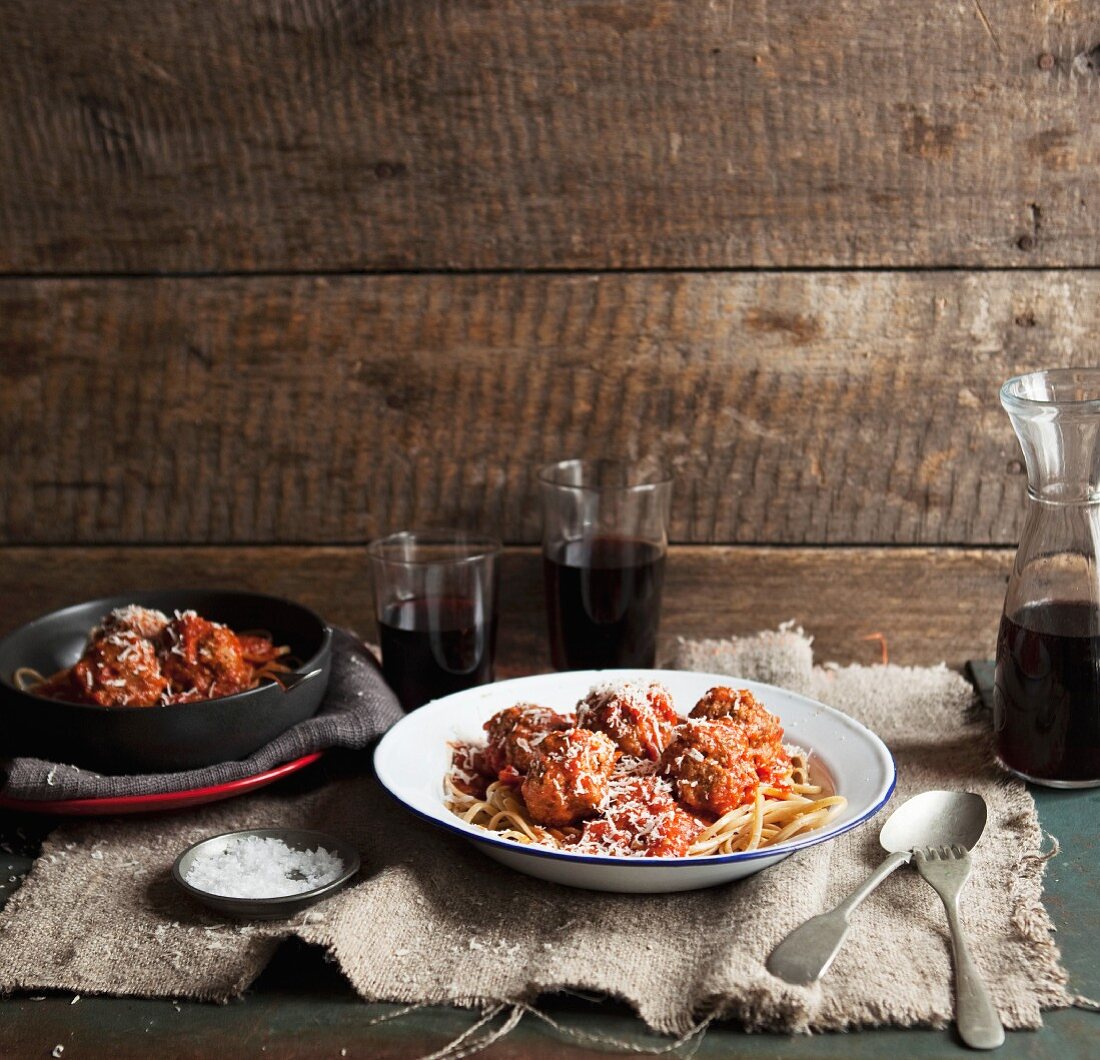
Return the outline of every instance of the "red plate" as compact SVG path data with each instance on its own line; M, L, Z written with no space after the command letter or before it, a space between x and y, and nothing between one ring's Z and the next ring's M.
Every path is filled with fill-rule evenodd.
M324 751L317 751L257 774L221 784L175 792L130 796L57 800L25 800L0 797L0 809L61 815L90 816L117 814L134 814L178 809L227 799L261 788L310 765L320 759Z

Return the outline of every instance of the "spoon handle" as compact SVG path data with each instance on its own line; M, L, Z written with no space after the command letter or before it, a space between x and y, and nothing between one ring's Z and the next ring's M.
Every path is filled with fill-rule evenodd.
M824 974L839 951L850 927L850 916L862 901L896 868L910 860L910 851L899 851L889 855L871 875L845 899L833 909L810 919L792 931L773 949L766 962L767 969L778 977L795 984L807 984L817 980Z
M287 692L309 680L314 678L323 672L321 668L317 668L305 673L280 673L277 682L281 686L283 691Z

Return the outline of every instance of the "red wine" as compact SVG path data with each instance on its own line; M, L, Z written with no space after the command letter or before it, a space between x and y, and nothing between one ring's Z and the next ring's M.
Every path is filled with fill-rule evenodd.
M994 694L994 728L996 753L1005 766L1034 780L1074 783L1100 782L1100 609L1085 603L1055 602L1027 607L1013 617L1003 616L1000 628Z
M390 605L379 625L384 675L406 710L411 710L433 699L492 681L496 630L495 614L487 623L483 605L474 600L458 597L417 598Z
M593 539L562 542L551 547L543 559L552 661L557 670L626 667L651 667L655 664L657 634L665 565L664 551L654 544L630 538L598 537Z

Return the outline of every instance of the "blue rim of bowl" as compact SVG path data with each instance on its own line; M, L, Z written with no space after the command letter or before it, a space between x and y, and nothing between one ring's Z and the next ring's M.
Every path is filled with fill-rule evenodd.
M332 651L333 628L312 609L296 601L270 594L245 590L198 589L180 589L179 592L195 592L252 598L296 607L316 620L322 631L320 645L310 658L291 671L296 674L302 674L318 667L326 651ZM108 604L124 597L131 599L136 596L174 592L174 590L137 590L130 592L95 598L66 606L39 616L0 637L0 644L30 627L57 617L65 613L95 604ZM233 701L239 702L249 697L255 697L276 682L266 682L244 691L199 701L205 703ZM68 707L91 713L118 713L118 708L56 700ZM0 685L16 693L42 700L32 691L17 687L6 674L0 673ZM174 711L194 705L194 703L177 703L156 707L158 711Z
M266 828L244 828L205 837L188 846L174 859L170 875L175 883L194 898L204 904L214 901L244 910L250 907L273 909L299 902L310 902L327 896L348 883L361 867L361 857L350 844L330 834L313 829L302 829L273 826ZM259 832L284 833L288 831L309 833L321 841L319 845L335 846L342 851L346 847L355 853L354 861L335 879L312 890L279 896L254 898L220 895L197 887L187 882L180 871L180 865L184 858L196 848L206 843L241 835L254 835Z
M894 757L880 737L855 719L828 705L812 701L817 706L837 715L867 733L884 752L890 765L890 780L882 796L856 818L840 826L806 834L804 838L761 849L730 854L687 857L617 857L586 855L538 847L534 844L522 844L467 830L478 827L470 825L464 827L433 816L412 806L387 786L378 774L377 758L385 740L385 735L372 755L375 776L386 793L407 811L428 823L476 843L525 855L550 859L570 864L650 868L733 864L769 858L781 858L798 851L831 840L856 828L875 816L889 800L896 789L897 769ZM810 698L770 686L803 699ZM753 684L770 687L754 680Z

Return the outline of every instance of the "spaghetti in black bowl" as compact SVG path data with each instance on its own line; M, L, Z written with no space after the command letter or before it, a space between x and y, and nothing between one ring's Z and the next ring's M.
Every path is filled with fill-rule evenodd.
M5 714L5 754L29 754L110 774L174 772L245 758L294 725L316 713L329 681L332 632L314 612L291 601L258 593L209 590L168 590L130 593L86 602L41 617L0 640L0 700ZM175 639L188 630L188 618L234 631L247 646L244 674L222 688L234 690L223 695L215 681L197 689L193 682L164 680L143 698L127 694L111 699L111 687L84 688L83 680L92 678L81 664L93 630L102 636L104 622L115 613L146 610L167 620L165 661L175 663L182 649ZM138 649L152 651L151 644L135 637L133 648L123 642L120 654L131 655ZM176 678L170 665L164 672Z

